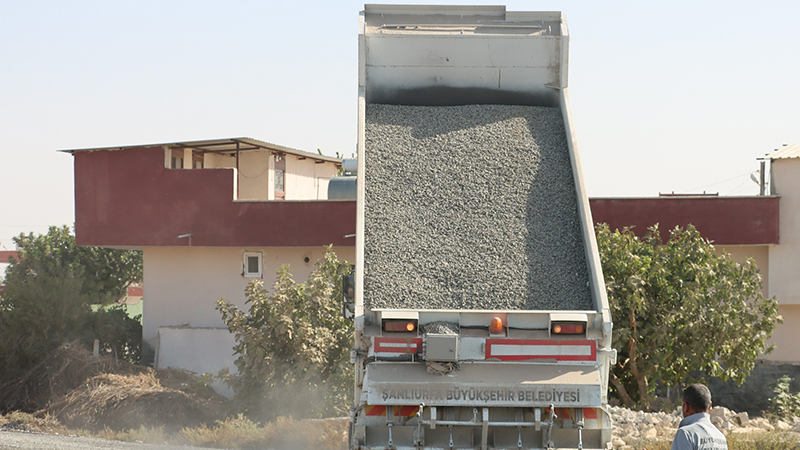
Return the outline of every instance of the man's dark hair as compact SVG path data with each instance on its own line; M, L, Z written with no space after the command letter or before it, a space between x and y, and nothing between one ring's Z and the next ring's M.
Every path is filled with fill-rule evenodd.
M692 384L683 390L683 400L694 410L700 412L706 412L709 408L711 404L711 394L708 388L702 384Z

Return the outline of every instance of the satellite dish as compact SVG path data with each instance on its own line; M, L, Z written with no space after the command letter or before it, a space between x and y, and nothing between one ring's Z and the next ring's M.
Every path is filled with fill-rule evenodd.
M755 183L759 185L760 185L760 181L757 176L761 172L758 170L750 174L750 179Z

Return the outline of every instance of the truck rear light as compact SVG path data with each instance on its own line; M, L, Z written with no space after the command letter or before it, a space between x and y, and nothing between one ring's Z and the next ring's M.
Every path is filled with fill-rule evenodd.
M586 326L584 323L566 322L551 323L551 330L552 334L567 335L580 335L584 334L586 330Z
M383 320L382 325L383 331L390 332L412 332L416 331L417 327L416 321L410 320Z

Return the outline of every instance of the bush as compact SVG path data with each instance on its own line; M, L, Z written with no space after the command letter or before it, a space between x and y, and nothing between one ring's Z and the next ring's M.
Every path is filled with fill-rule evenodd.
M776 396L769 398L770 406L769 413L779 419L791 421L794 416L800 416L800 394L790 394L790 387L793 379L786 375L779 378L773 391Z
M91 349L95 339L99 339L105 352L114 354L131 362L138 362L141 343L141 326L138 321L128 317L122 305L93 311L92 306L105 304L121 298L128 284L141 278L141 252L105 249L93 247L78 247L68 227L51 227L46 235L21 235L14 239L21 259L12 261L6 270L5 291L0 293L0 384L17 379L40 362L61 344L78 340Z
M686 385L712 377L743 383L758 359L775 348L768 341L778 323L782 322L776 298L763 298L762 279L753 259L738 264L728 253L717 254L713 245L691 225L672 229L667 240L663 240L656 224L641 239L629 228L613 231L604 223L596 227L598 245L614 326L612 346L618 351L617 363L610 369L609 378L613 391L629 409L638 403L646 411L652 410L651 399L656 386Z
M279 270L272 294L267 292L261 281L251 282L246 289L248 311L243 311L224 299L219 299L217 307L230 331L235 334L238 375L230 377L230 383L244 412L251 418L266 420L282 415L309 418L316 418L345 413L348 408L348 400L352 392L352 366L349 362L349 351L352 346L353 327L352 322L343 318L341 311L340 289L342 276L349 272L349 266L340 262L329 247L324 257L317 263L307 282L296 283L287 265Z

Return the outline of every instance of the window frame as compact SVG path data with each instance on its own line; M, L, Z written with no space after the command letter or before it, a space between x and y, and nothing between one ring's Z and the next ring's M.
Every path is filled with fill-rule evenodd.
M243 252L243 265L242 276L246 278L263 278L263 252ZM249 258L256 257L258 262L258 272L253 272L249 271Z

